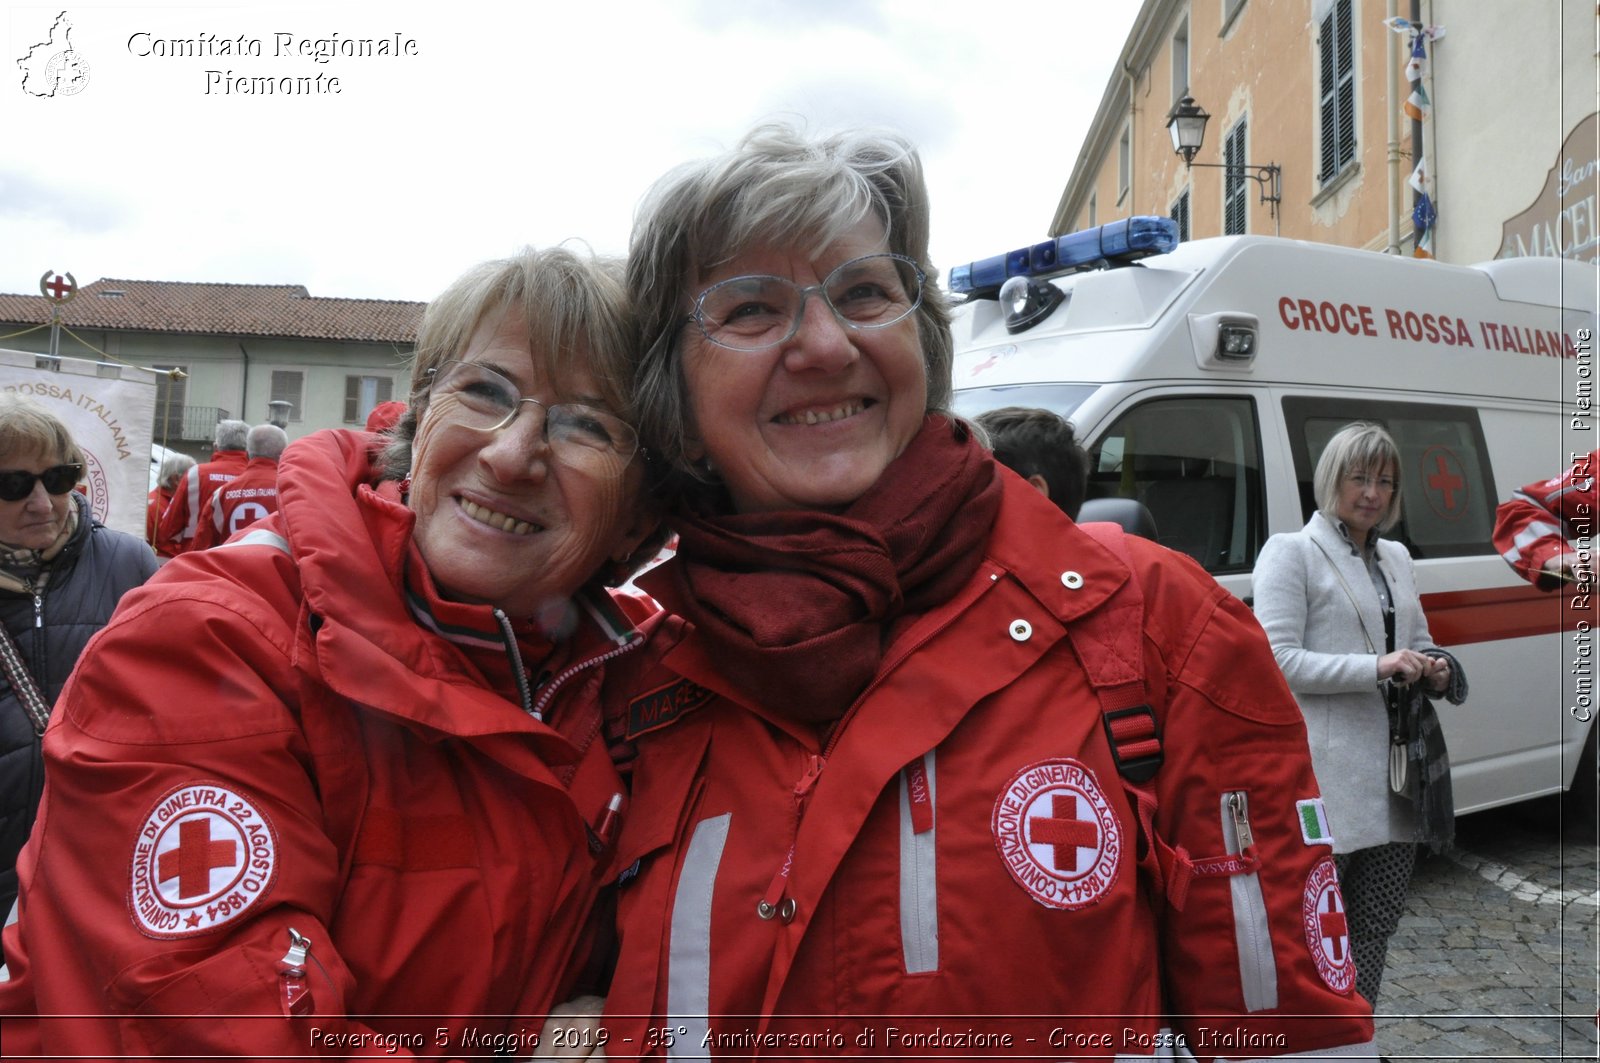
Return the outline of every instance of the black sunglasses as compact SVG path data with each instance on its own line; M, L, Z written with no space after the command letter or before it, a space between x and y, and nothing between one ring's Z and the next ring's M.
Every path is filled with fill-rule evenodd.
M81 478L84 467L80 464L61 464L36 473L19 470L0 471L0 500L11 502L19 501L31 494L36 481L42 482L49 495L63 495L72 490Z

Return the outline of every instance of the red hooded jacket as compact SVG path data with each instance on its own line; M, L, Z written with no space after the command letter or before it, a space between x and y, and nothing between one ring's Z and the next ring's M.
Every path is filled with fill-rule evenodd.
M1250 612L1190 560L1133 537L1125 541L1145 602L1110 652L1141 653L1148 695L1163 728L1164 762L1153 776L1155 833L1190 856L1195 874L1185 884L1169 869L1164 892L1141 863L1140 816L1125 790L1069 626L1114 602L1130 567L1022 481L1005 473L1005 497L982 564L963 590L913 622L886 650L878 674L828 739L730 687L696 634L658 635L659 669L616 722L637 744L632 812L619 848L621 960L607 1003L608 1057L814 1058L882 1054L910 1057L1148 1058L1181 1043L1198 1058L1371 1053L1371 1008L1357 995L1327 830L1300 713Z
M621 786L598 731L608 660L628 660L643 641L609 597L588 604L552 678L527 696L542 719L519 706L506 645L488 608L438 602L401 574L415 559L411 511L369 482L367 434L325 431L293 444L282 457L279 513L229 545L177 558L123 606L84 654L43 741L49 777L36 829L20 860L20 921L4 931L10 980L0 983L6 1055L247 1057L409 1054L433 1056L480 1054L495 1044L524 1050L551 1005L571 990L574 948L608 868L606 809Z

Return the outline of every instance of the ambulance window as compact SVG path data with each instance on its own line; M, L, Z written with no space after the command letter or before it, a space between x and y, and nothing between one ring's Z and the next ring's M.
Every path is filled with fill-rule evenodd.
M1348 423L1361 419L1381 424L1390 432L1401 455L1402 520L1384 536L1404 543L1415 559L1494 553L1491 541L1497 499L1478 411L1465 407L1412 403L1354 402L1286 397L1284 405L1305 519L1315 510L1312 481L1316 462L1329 439Z
M1160 543L1189 555L1214 574L1250 570L1263 539L1264 520L1259 433L1252 399L1186 396L1148 401L1129 410L1092 444L1088 497L1125 497L1141 501L1151 513Z

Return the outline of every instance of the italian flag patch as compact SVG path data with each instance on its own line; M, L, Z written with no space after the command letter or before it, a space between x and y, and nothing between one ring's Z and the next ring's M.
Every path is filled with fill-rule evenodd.
M1332 847L1334 843L1323 801L1319 798L1297 801L1296 806L1304 843L1308 845L1325 845Z

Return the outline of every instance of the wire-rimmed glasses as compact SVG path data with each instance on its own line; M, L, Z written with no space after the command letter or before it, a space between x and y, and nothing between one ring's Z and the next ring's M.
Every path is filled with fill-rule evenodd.
M850 329L865 330L884 328L903 320L920 305L926 273L909 257L886 252L857 257L836 267L820 285L801 287L788 278L769 275L737 276L710 286L696 297L690 317L709 341L730 350L760 351L789 341L800 329L807 297L819 294L841 323Z
M554 454L569 465L591 466L602 460L624 467L638 450L638 437L632 426L612 412L588 404L565 402L548 404L522 395L516 383L494 367L483 363L449 360L430 370L429 406L443 410L448 405L452 422L486 432L495 432L513 423L526 403L543 410L542 435Z

